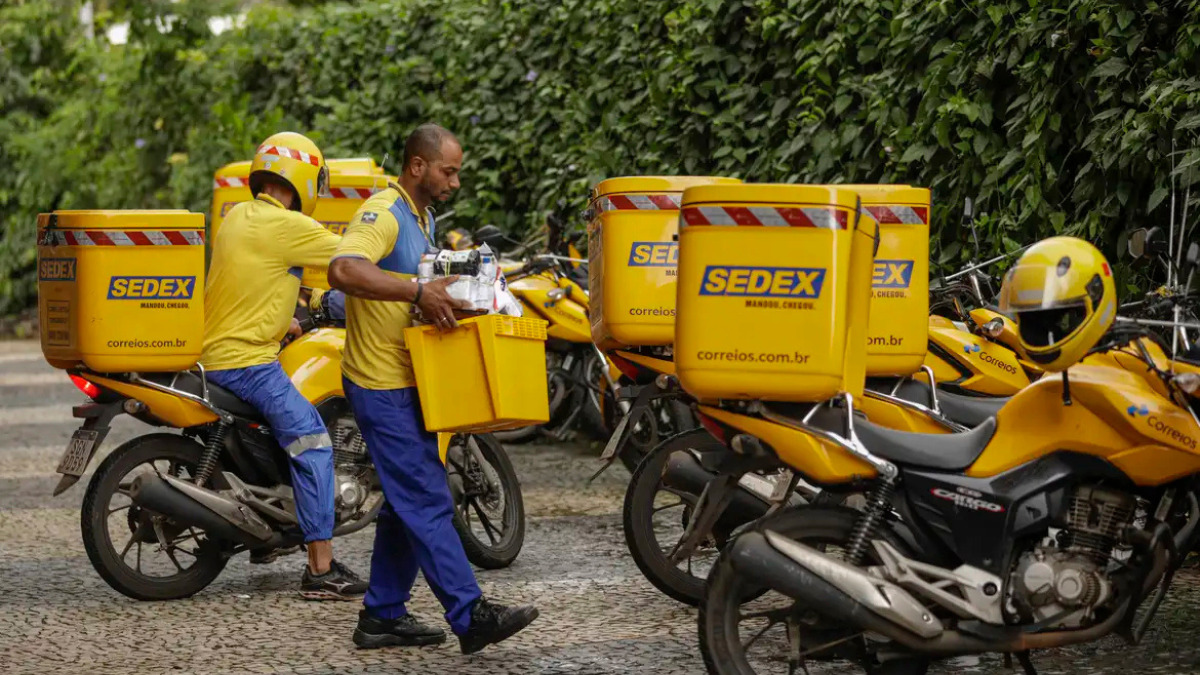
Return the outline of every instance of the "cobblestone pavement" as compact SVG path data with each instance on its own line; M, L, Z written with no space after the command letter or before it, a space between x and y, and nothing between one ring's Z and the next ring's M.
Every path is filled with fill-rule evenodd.
M88 476L59 498L49 496L59 477L52 471L74 427L69 407L82 399L65 377L42 362L35 343L0 343L0 528L0 673L312 673L453 672L457 675L517 673L573 674L630 673L703 673L696 637L695 612L664 597L644 580L628 556L620 525L621 498L628 474L618 465L590 487L585 481L595 467L598 450L581 446L512 445L509 449L521 479L528 516L526 544L515 564L506 570L478 572L485 593L503 601L536 603L542 614L533 627L511 640L467 658L459 654L455 640L439 648L358 651L350 641L358 603L306 603L295 594L303 560L297 554L266 565L250 565L245 554L234 558L213 585L189 600L166 603L133 602L111 590L92 569L80 542L78 508ZM1035 654L1041 673L1200 672L1196 574L1184 574L1146 643L1133 649L1113 638L1095 645ZM337 556L358 570L367 572L372 528L336 541ZM1003 673L1001 659L991 655L940 664L934 672ZM411 603L415 614L439 623L441 609L421 582ZM118 420L104 447L113 447L147 428L128 418ZM813 665L812 673L853 672Z

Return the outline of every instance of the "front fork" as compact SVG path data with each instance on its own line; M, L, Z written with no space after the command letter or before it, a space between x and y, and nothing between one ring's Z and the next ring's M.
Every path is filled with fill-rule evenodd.
M602 373L622 414L627 416L632 406L631 402L625 399L620 396L620 388L616 380L612 374L608 358L593 342L592 347L599 359L600 367Z

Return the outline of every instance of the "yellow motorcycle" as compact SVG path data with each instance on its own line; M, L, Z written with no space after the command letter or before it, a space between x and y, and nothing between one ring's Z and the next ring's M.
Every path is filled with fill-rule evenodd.
M706 428L669 438L638 458L626 491L622 513L625 538L633 560L648 580L665 595L694 606L703 598L704 582L712 559L734 533L785 504L842 500L805 483L772 456L748 458L731 450ZM868 378L864 394L855 404L874 423L897 430L940 434L968 431L994 416L1009 399L996 392L1015 392L1029 384L1016 352L991 336L971 332L963 322L952 323L938 315L931 315L926 370L911 378ZM672 360L649 349L614 350L611 357L631 384L644 386L628 417L642 415L648 401L657 399L690 409L696 402L680 388ZM622 423L608 444L604 458L627 457L635 453L625 445L626 428ZM1006 332L1011 329L1012 320L995 311L995 321L1002 321ZM933 372L936 388L929 387L929 371Z
M266 562L296 549L302 542L295 515L287 455L278 446L258 411L207 379L201 366L191 371L171 373L99 373L77 367L69 377L92 401L74 408L74 416L82 419L57 470L63 476L53 494L59 495L82 477L117 415L126 414L164 431L141 435L113 449L98 467L88 484L81 511L82 538L91 564L107 583L122 594L142 601L185 598L203 589L216 578L233 555L250 550L253 562ZM314 329L284 346L279 361L302 394L316 406L331 435L335 470L335 538L356 532L373 521L384 501L378 479L343 392L340 365L345 334L318 311L308 321ZM500 443L489 434L439 434L439 446L456 506L454 521L471 563L487 569L506 567L517 557L524 539L524 511L518 478Z
M698 406L706 425L727 442L778 458L803 478L828 490L866 491L869 496L862 510L823 506L781 509L732 541L713 568L699 620L700 644L710 674L751 675L767 660L782 659L794 670L809 661L850 658L870 672L912 675L924 673L934 658L995 651L1017 656L1027 672L1034 672L1029 651L1094 641L1114 632L1135 643L1144 635L1185 554L1195 545L1200 517L1200 429L1195 396L1200 393L1200 367L1173 358L1143 326L1119 324L1098 336L1115 309L1110 269L1097 252L1093 258L1077 244L1030 249L1034 262L1011 273L1025 285L1011 295L1025 304L1022 350L1061 376L1043 377L1016 394L992 419L964 434L936 435L897 432L851 414L853 396L843 393L833 405L813 404L813 409L837 410L836 421L799 417L767 402ZM783 647L783 654L751 655L754 645ZM1069 285L1092 300L1061 302Z

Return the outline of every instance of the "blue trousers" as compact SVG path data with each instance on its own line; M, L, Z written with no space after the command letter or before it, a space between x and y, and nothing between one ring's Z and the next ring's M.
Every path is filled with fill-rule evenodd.
M453 522L453 503L447 482L446 470L439 457L436 436L425 429L416 388L389 390L368 390L343 377L345 391L379 478L386 499L377 520L370 578L364 604L370 614L389 620L403 616L419 569L445 610L445 618L455 633L461 635L469 629L471 608L482 595Z
M302 396L277 361L247 368L209 371L207 375L209 380L226 389L257 409L265 418L277 442L289 455L297 518L306 542L332 540L334 524L334 471L331 441L323 422L313 405Z

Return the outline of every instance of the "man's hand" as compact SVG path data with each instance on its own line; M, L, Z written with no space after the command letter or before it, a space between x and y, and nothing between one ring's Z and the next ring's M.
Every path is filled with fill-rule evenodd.
M296 338L300 337L303 334L299 320L293 317L287 331L287 335Z
M441 330L450 330L458 326L454 313L454 309L465 310L472 308L468 302L451 298L446 289L448 285L457 280L458 275L435 279L422 285L420 297L417 304L421 311L423 317L432 322Z

